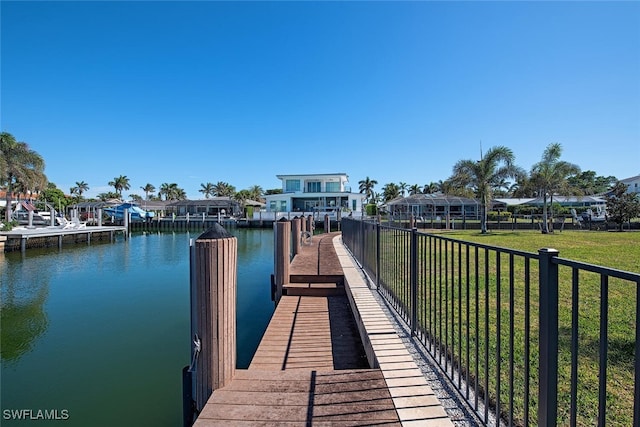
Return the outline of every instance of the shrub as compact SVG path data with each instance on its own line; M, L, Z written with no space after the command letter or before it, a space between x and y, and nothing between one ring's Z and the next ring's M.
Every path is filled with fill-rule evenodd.
M507 211L500 211L502 212L494 211L489 211L487 214L489 222L490 221L498 221L498 217L500 221L510 221L512 216L512 213Z
M367 204L365 207L365 209L366 215L371 216L373 216L377 215L378 212L377 205L373 204Z

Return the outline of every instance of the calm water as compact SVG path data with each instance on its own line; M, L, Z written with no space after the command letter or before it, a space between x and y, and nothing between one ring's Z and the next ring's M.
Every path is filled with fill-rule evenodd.
M180 426L182 421L181 369L190 362L189 258L189 238L196 239L199 233L181 233L135 234L127 241L119 240L114 243L70 246L59 249L28 250L26 254L7 253L0 262L1 306L1 425L122 426ZM273 270L273 230L229 229L238 239L238 298L237 317L238 367L247 367L274 310L270 299L270 275ZM64 421L9 421L5 415L7 410L21 410L57 410L60 417L67 411L68 419Z

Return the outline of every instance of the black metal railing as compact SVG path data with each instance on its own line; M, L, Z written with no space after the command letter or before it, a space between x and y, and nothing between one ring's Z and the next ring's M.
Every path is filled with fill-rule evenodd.
M532 253L455 240L442 235L422 233L415 229L395 228L370 222L344 218L341 225L343 242L375 282L379 292L399 314L441 368L446 377L485 424L495 424L498 417L504 425L640 425L640 339L640 274L622 271L561 258L555 249L543 249Z

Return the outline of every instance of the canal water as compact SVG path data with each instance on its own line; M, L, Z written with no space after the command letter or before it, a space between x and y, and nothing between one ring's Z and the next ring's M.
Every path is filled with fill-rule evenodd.
M189 241L199 236L193 232L133 234L129 240L120 239L113 243L67 246L62 249L29 249L24 253L6 253L0 261L1 311L1 410L1 426L180 426L182 422L181 370L190 363ZM247 368L273 312L273 304L270 299L270 275L273 270L273 231L269 229L233 229L229 232L238 238L237 322L238 368ZM17 421L17 417L28 417L27 421ZM44 420L38 417L59 419Z

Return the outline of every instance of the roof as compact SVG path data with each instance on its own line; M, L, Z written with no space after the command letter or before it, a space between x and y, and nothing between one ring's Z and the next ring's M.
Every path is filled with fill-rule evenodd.
M303 174L280 174L275 176L279 179L282 179L288 177L318 177L322 176L326 177L331 176L344 176L348 178L348 174L343 172L338 172L340 173L325 173Z
M640 180L640 175L638 175L633 177L627 178L621 180L619 181L626 184L629 183L639 180Z
M446 205L451 206L474 205L480 204L477 200L463 197L441 194L424 194L420 193L406 197L400 197L386 203L386 205Z
M605 203L604 197L594 196L565 196L553 195L553 202L561 204L566 203L578 203L601 204ZM541 205L545 202L541 196L536 198L496 198L495 201L502 203L508 206L523 205ZM548 198L547 202L551 202L551 198Z
M180 200L171 202L167 206L175 207L176 206L211 206L215 207L220 206L226 207L232 204L238 204L238 202L234 200L229 197L212 197L214 198L191 200Z

